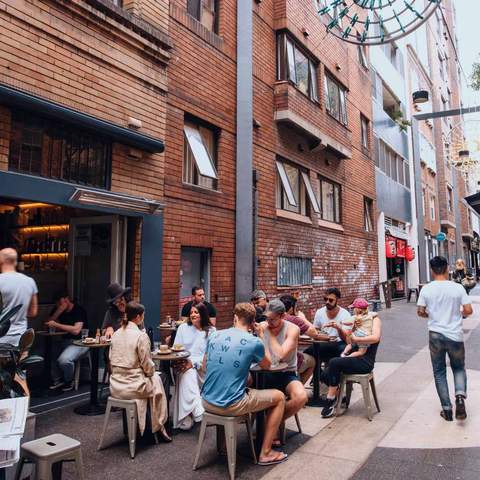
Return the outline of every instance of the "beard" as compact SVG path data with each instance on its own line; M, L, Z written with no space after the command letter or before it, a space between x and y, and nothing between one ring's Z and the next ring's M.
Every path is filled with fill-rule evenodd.
M334 310L337 306L337 304L332 305L331 303L327 303L326 306L327 310Z

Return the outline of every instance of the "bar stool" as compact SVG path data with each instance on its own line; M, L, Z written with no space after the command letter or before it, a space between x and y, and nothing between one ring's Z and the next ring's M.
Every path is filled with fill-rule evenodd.
M102 450L104 438L106 432L112 407L115 407L124 411L126 415L126 419L130 454L131 458L134 459L136 446L137 424L137 408L135 400L125 400L119 399L109 396L107 403L103 428L97 450Z
M17 469L15 479L20 480L24 463L34 463L36 472L35 476L36 480L52 480L52 465L58 462L69 462L74 461L76 466L77 476L80 480L84 480L81 446L81 442L61 434L54 434L22 444L20 460Z
M87 360L89 365L89 369L93 368L92 367L90 354L89 356L88 354L81 357L77 360L75 361L74 382L74 390L78 392L80 382L80 378L82 363L83 360Z
M205 412L202 419L199 437L196 454L193 466L193 470L197 470L197 466L200 456L201 450L205 437L206 429L208 425L217 425L217 446L218 444L218 427L224 427L226 440L228 467L231 480L235 479L236 459L237 431L237 425L245 422L254 463L256 464L257 460L254 445L253 438L250 415L237 416L237 417L217 415L211 413Z
M287 438L286 427L284 420L280 425L279 429L280 431L280 437L282 445L286 445L286 436ZM302 434L302 430L298 414L297 412L294 416L298 432L298 434Z
M351 396L353 383L357 383L361 385L365 405L367 412L367 417L370 422L373 418L370 390L371 390L377 411L380 412L380 408L376 392L373 372L366 374L356 374L346 375L342 374L339 391L338 399L336 407L336 417L343 413L341 407L341 401L346 389L346 406L344 410L348 408Z

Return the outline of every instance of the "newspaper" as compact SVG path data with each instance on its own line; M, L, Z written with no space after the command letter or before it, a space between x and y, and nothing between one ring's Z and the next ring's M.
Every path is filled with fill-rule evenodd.
M24 433L29 404L29 397L17 397L19 398L6 399L0 400L0 468L4 468L13 465L19 460L20 446L20 442Z

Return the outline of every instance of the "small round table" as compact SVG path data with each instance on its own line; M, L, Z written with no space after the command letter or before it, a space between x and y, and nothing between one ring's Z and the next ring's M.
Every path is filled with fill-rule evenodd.
M75 340L72 344L78 347L86 347L90 349L91 361L91 371L90 394L90 400L88 404L81 405L75 408L74 412L80 415L84 415L91 416L100 415L105 413L105 406L100 405L98 399L98 384L99 362L99 355L100 349L107 348L110 346L110 342L98 343L85 343L80 340Z
M279 373L288 371L288 365L284 362L280 362L279 364L269 369L262 369L258 364L250 368L250 371L253 375L255 389L261 390L265 389L265 374L272 373ZM256 428L255 449L258 457L260 454L264 437L265 425L265 411L263 410L256 413Z
M63 336L68 334L64 331L56 331L52 332L48 331L38 331L34 333L45 338L45 343L44 366L44 378L48 381L47 389L52 383L51 366L52 368L52 343L54 338Z
M152 359L155 360L160 361L160 368L164 371L166 378L165 387L167 398L167 419L168 417L166 429L170 434L172 430L172 422L170 416L170 391L172 383L171 379L170 368L171 362L175 361L188 359L190 356L190 352L185 350L180 352L176 352L172 351L170 353L162 354L158 353L158 351L152 354ZM178 388L178 378L176 378L176 388Z

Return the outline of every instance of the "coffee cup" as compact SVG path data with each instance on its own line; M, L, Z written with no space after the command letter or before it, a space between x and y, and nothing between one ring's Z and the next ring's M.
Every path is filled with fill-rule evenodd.
M165 352L168 351L168 345L160 345L159 349L161 352Z

